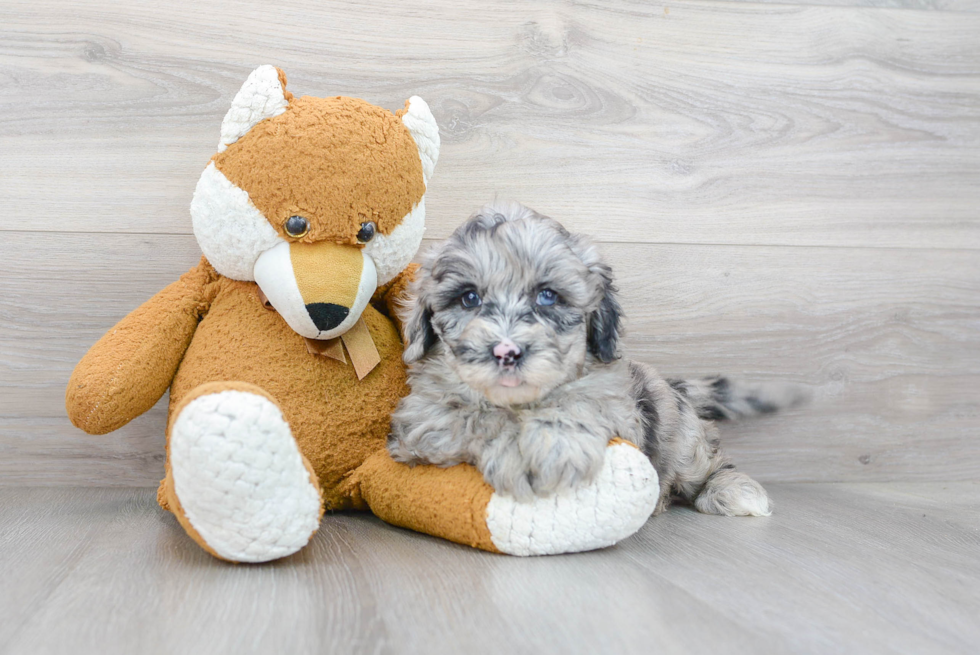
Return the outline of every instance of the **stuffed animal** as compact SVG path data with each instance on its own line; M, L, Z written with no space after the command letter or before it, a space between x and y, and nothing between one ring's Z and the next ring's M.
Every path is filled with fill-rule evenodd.
M600 478L577 493L523 504L494 493L472 466L408 468L391 460L386 449L390 412L408 391L395 304L405 290L424 229L424 195L440 151L438 125L423 99L411 97L397 115L353 97L293 97L279 68L261 66L248 77L222 122L219 148L201 175L191 205L193 230L204 255L199 264L120 321L90 349L72 374L66 393L67 412L74 425L92 434L110 433L149 409L170 389L165 476L158 490L159 505L173 513L189 536L215 557L236 562L268 561L294 553L307 544L326 510L369 509L388 522L491 551L525 555L575 551L607 546L635 532L651 513L657 496L656 475L645 456L628 444L611 444Z

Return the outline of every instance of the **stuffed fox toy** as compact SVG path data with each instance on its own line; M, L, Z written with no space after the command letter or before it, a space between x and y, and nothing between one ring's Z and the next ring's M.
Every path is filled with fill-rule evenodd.
M388 522L491 551L527 555L581 550L609 545L633 533L648 518L657 496L656 474L645 457L629 445L612 446L600 478L577 494L522 504L494 493L472 466L408 468L391 460L386 449L390 412L408 391L395 305L404 294L424 229L424 195L439 154L439 130L425 102L415 96L396 114L354 98L293 97L279 68L263 65L250 75L223 120L218 150L201 175L191 205L193 229L204 255L199 264L123 319L93 346L72 374L65 399L72 424L94 435L115 430L149 409L170 389L166 469L157 497L193 540L218 559L258 563L284 557L304 547L318 527L324 510L369 509Z

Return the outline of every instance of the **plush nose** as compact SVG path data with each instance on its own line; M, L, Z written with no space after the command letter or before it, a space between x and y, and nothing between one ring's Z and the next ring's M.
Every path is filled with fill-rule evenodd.
M349 313L349 308L337 304L329 303L310 303L305 305L311 319L319 331L328 331L338 326L345 320Z
M522 353L521 349L512 341L508 339L504 339L495 346L492 350L494 356L500 365L509 366L514 365L521 357Z

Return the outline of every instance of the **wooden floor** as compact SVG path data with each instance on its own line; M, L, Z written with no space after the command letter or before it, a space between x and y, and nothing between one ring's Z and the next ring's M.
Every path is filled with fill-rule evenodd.
M212 559L187 538L171 516L156 508L153 489L27 488L3 490L0 506L0 562L4 563L0 604L0 653L142 653L650 653L977 653L980 633L980 483L771 484L778 511L765 519L725 519L678 508L651 520L636 536L607 551L529 560L492 555L384 525L370 515L328 515L309 548L290 558L270 565L228 565Z

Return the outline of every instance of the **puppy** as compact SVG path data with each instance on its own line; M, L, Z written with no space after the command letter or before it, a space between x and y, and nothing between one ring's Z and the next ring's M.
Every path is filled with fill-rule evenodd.
M637 445L650 458L660 477L658 512L665 510L673 493L692 503L701 512L726 515L769 515L772 505L763 487L733 466L719 449L713 421L769 412L795 400L762 389L740 386L722 377L695 381L665 380L649 365L620 359L621 310L611 271L588 238L568 233L559 223L518 204L496 204L478 212L424 258L403 323L411 391L393 413L388 449L395 460L412 465L422 463L451 466L465 461L477 467L494 490L524 500L560 492L591 481L600 468L608 442L617 437Z

